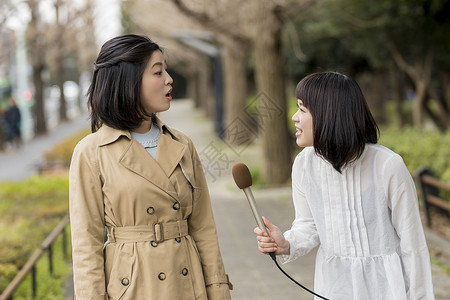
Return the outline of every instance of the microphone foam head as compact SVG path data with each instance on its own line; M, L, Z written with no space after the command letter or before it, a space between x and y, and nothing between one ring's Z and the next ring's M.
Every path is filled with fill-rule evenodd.
M247 166L243 163L238 163L233 166L232 170L232 174L236 184L240 189L243 189L251 186L252 184L252 177L250 172Z

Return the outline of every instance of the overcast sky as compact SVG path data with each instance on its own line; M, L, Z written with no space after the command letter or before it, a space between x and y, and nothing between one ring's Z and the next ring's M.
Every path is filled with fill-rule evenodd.
M120 16L120 0L94 0L95 4L95 8L94 12L95 18L95 32L99 46L100 46L107 40L121 33ZM19 0L15 0L17 7L18 14L14 17L8 20L8 27L15 30L24 30L30 18L29 10L26 5ZM49 21L53 21L55 17L52 1L50 0L41 0L41 5L40 9L43 19ZM77 5L83 5L85 0L70 0Z

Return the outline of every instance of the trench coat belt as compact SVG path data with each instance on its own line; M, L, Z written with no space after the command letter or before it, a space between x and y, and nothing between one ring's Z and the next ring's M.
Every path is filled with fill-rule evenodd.
M153 241L160 242L178 237L182 237L188 235L188 227L187 220L179 220L177 221L160 223L156 223L152 225L144 225L120 227L107 227L108 243L123 243L140 242Z

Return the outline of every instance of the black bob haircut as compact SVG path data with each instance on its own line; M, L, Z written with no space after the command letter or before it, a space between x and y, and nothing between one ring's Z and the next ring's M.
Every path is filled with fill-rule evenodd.
M96 131L104 124L116 129L123 130L131 130L137 128L145 118L151 117L145 110L142 104L141 97L141 84L144 71L149 60L154 51L162 51L162 49L148 37L132 34L127 34L113 38L104 43L96 60L94 66L94 71L91 84L88 90L88 106L90 110L91 124L92 133Z
M341 172L343 167L356 160L361 156L365 148L366 143L377 144L379 133L379 129L370 111L366 101L360 88L356 81L350 77L340 73L334 72L321 72L311 74L302 79L298 84L296 88L296 96L311 113L313 122L313 136L315 152L332 164L337 171Z

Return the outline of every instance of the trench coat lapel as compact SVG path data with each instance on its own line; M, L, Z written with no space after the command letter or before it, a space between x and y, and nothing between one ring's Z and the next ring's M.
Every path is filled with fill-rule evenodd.
M165 134L161 134L158 140L158 147L156 156L156 160L159 165L164 172L168 179L172 173L175 169L177 165L181 160L186 151L187 146L173 139L169 133Z
M152 158L146 150L138 142L133 139L130 140L129 144L125 149L120 159L120 163L125 167L138 175L143 177L163 190L176 200L178 200L178 195L175 188L169 178L186 151L187 146L182 143L177 141L172 138L172 134L158 121L162 133L159 138L158 141L156 160Z
M120 158L120 163L126 168L149 181L164 191L176 200L178 200L178 196L174 187L168 178L166 174L162 168L138 142L132 139Z

